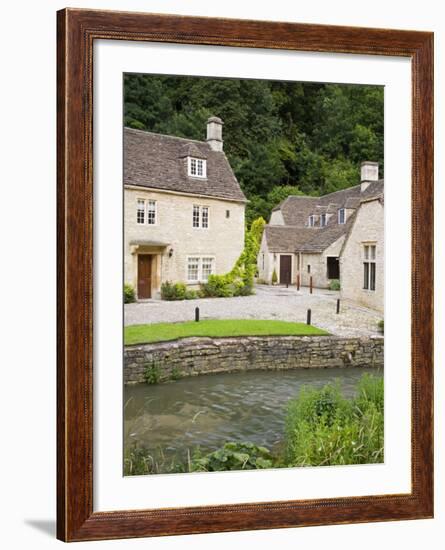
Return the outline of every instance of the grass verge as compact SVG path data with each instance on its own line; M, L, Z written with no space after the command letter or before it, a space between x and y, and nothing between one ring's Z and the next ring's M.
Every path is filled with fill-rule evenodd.
M300 323L272 320L246 320L226 319L224 320L204 320L197 322L192 321L180 323L164 323L137 325L125 327L124 334L125 345L160 342L189 337L224 337L247 336L298 336L327 335L327 332L311 325Z

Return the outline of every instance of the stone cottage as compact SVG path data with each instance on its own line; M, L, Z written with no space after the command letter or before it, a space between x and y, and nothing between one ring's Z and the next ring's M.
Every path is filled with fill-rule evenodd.
M209 274L223 274L231 269L244 248L244 220L246 199L223 151L222 127L223 123L218 117L211 117L207 123L207 141L198 141L127 128L124 129L124 281L134 287L138 299L146 299L159 296L161 285L164 281L183 282L192 288L207 280Z
M359 185L319 197L299 196L289 196L273 210L269 223L265 226L258 258L259 279L271 283L274 270L279 284L295 284L298 279L302 286L309 286L311 280L314 287L327 288L332 280L339 279L345 288L353 275L362 285L364 278L361 273L366 263L363 258L365 242L375 247L367 251L373 253L377 246L383 251L383 208L367 231L366 217L362 212L368 208L365 204L374 203L377 196L381 197L383 202L383 181L378 178L378 163L364 162L361 167L361 181ZM360 238L363 246L360 250L352 245L353 240L347 240L353 231L354 238ZM343 269L347 274L348 280L343 279ZM375 293L375 288L363 289ZM357 219L360 224L354 229ZM370 271L378 268L369 266ZM355 291L354 299L358 298Z

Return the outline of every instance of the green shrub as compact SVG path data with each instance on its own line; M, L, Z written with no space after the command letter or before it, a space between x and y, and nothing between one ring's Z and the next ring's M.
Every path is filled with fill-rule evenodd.
M201 290L204 297L230 297L234 295L234 291L232 278L228 275L209 275L207 282L201 285Z
M359 384L357 398L350 400L343 398L338 385L328 385L320 390L303 388L298 398L289 402L286 420L286 447L284 461L287 466L308 466L379 463L383 461L383 378L366 375Z
M274 269L272 275L272 281L271 279L272 284L277 284L278 280L277 274L275 268Z
M192 471L220 471L270 468L273 464L271 453L267 448L259 446L249 442L242 443L234 442L226 442L223 447L204 456L200 456L200 452L195 452L191 464Z
M184 283L174 283L167 281L161 284L161 299L168 301L174 301L188 299L193 299L197 297L196 292L188 289Z
M159 366L154 362L151 363L146 365L144 371L143 375L144 379L147 384L156 384L160 381L161 375L161 370Z
M384 321L383 319L379 321L378 321L377 325L379 330L383 335L384 331Z
M330 281L329 285L329 289L335 291L339 291L341 287L340 282L338 279L334 279Z
M177 380L181 378L182 376L181 372L178 367L173 367L171 373L171 380Z
M135 292L134 288L130 285L126 283L124 285L124 303L126 304L135 302Z

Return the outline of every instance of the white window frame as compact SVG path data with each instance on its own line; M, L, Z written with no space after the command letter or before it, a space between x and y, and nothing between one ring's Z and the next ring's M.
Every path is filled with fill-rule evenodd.
M327 215L325 214L321 214L320 221L320 227L325 227L327 224Z
M204 283L208 281L208 277L204 279L203 272L203 260L211 260L212 266L212 272L208 275L212 274L216 274L216 257L211 254L197 254L195 255L188 255L186 258L186 280L188 284L195 284ZM198 259L198 279L189 279L189 261L192 259Z
M188 176L194 178L205 179L207 176L207 172L206 159L203 159L195 157L188 157ZM194 164L195 166L196 173L192 173ZM199 174L199 166L201 166L201 172L203 173Z
M196 255L197 256L187 256L186 269L186 278L187 282L192 283L199 283L200 279L199 280L200 274L200 257ZM189 276L189 265L191 260L196 260L196 262L195 262L197 266L196 271L197 278L192 280Z
M338 208L338 224L341 225L345 224L346 222L346 212L344 208L340 208L339 210ZM343 221L341 221L341 217L343 216Z
M315 227L315 215L310 215L308 219L309 228L310 227Z
M377 248L376 243L370 242L372 243L365 242L362 243L363 263L363 290L367 292L376 292L377 283L377 269L376 264L377 252ZM374 272L374 276L372 279L372 270ZM373 288L371 287L373 282Z
M147 225L157 225L158 220L157 209L157 201L152 199L150 199L145 202L147 202L146 211L146 221ZM150 223L150 218L149 213L153 213L153 217L151 218L155 221L151 222ZM150 208L151 204L153 207L153 209Z
M201 269L201 279L199 279L203 282L207 282L208 280L208 276L215 274L215 258L216 257L208 255L210 256L202 256L201 259L200 263ZM210 272L205 278L204 276L204 263L209 264L209 260L211 268Z
M136 223L139 225L145 225L146 221L146 203L145 199L137 198L136 201ZM142 215L142 221L139 221L139 216L140 212Z
M202 229L206 230L210 228L210 207L206 205L202 205L194 204L192 210L192 229ZM196 218L195 215L196 212L198 212L198 225L195 225ZM206 225L204 225L204 212L206 212Z
M136 221L137 225L149 225L151 226L158 225L158 218L157 201L153 199L149 199L137 197L136 202ZM138 221L138 213L142 211L140 207L141 202L143 205L143 221ZM154 222L150 224L149 219L150 219L149 212L154 212ZM150 209L150 205L155 205L153 210Z

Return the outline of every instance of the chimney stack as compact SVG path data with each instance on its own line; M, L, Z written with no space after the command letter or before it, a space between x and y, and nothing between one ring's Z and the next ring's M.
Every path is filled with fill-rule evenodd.
M223 122L220 118L216 117L210 117L207 122L207 142L212 150L220 152L223 151L222 128Z
M378 181L379 177L379 166L378 162L364 161L361 165L361 192L365 191L371 182Z

